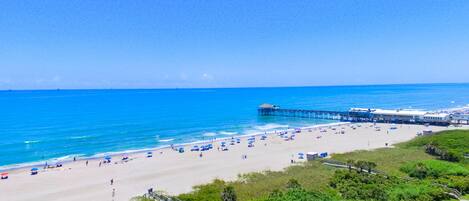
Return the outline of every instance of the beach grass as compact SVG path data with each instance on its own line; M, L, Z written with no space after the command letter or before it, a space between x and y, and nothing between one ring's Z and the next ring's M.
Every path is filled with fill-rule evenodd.
M209 184L195 187L193 192L177 196L184 201L198 201L196 200L216 201L220 200L220 195L224 187L229 185L234 187L239 201L265 200L272 192L281 191L286 191L286 187L289 180L293 179L297 181L304 189L313 191L326 193L330 195L337 195L337 192L330 187L330 182L337 169L323 165L318 161L314 161L292 166L287 168L283 171L270 171L259 173L252 173L239 176L239 180L228 182L217 180ZM355 160L369 161L377 164L377 169L387 174L398 178L407 177L406 168L412 168L415 163L421 162L438 171L450 175L466 175L469 170L465 162L454 163L438 160L436 156L429 155L425 152L424 145L430 142L441 144L444 148L465 152L469 143L469 131L458 131L445 131L434 135L419 137L411 141L399 144L392 148L384 148L368 151L357 151L346 153L332 155L332 159L344 162L350 159ZM415 188L414 189L421 189L412 193L430 191L431 187L427 183L437 182L427 178L426 180L412 182L410 183L403 183L404 186L412 184ZM399 195L406 194L406 191L395 188ZM419 191L422 189L428 189L425 191ZM467 199L467 194L463 197Z
M369 161L373 162L377 164L377 169L381 171L385 172L390 175L397 176L403 176L407 174L401 171L400 170L401 166L405 164L410 161L427 160L436 158L432 156L425 153L421 148L412 147L406 148L402 148L399 147L395 148L382 148L371 151L357 151L348 153L340 154L335 154L331 157L334 159L342 162L346 162L349 160L356 160Z
M219 180L215 180L211 183L194 187L194 191L187 194L182 194L178 196L181 200L190 201L200 200L213 201L219 201L223 187L228 185L233 186L236 192L237 192L238 200L244 200L263 199L268 197L270 193L276 190L285 190L289 180L294 179L298 181L306 190L313 190L328 191L328 182L333 175L335 169L324 165L317 161L313 161L288 167L283 171L269 171L240 175L238 180L231 182L226 182Z

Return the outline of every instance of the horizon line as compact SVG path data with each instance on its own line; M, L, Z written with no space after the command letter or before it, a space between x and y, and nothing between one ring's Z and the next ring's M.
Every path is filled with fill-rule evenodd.
M408 85L440 85L463 84L469 84L469 82L437 82L433 83L404 83L388 84L384 83L378 84L350 84L328 85L310 85L288 86L256 86L234 87L181 87L153 88L149 87L149 88L142 87L130 88L55 88L33 89L0 89L0 92L25 91L77 91L84 90L82 91L91 90L176 90L211 89L245 89L268 88L297 88L320 87L356 87L379 86L385 86Z

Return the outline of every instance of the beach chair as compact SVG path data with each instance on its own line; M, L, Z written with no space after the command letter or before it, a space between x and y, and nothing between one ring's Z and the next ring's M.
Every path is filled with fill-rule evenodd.
M8 173L4 172L5 173L1 173L0 176L2 180L4 179L8 179Z
M32 168L31 171L31 175L37 175L38 174L38 170L40 169L36 168Z

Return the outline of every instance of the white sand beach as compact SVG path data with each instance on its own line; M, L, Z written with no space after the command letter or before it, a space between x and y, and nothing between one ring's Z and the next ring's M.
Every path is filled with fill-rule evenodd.
M316 129L310 131L305 130L297 134L294 141L286 141L275 134L269 134L267 140L261 140L257 137L253 147L249 148L246 136L239 143L232 146L228 145L228 151L218 150L219 142L215 142L212 150L204 152L202 157L199 156L200 152L190 152L191 145L185 146L185 153L179 153L168 148L154 151L152 158L147 158L145 153L129 154L130 161L123 163L120 156L114 156L111 164L104 164L99 168L100 159L90 160L87 166L83 160L64 164L63 167L44 170L40 169L38 175L30 175L29 168L10 171L9 179L0 181L0 201L84 201L103 201L107 200L126 201L135 196L144 194L148 188L165 191L172 195L191 191L193 186L209 182L216 178L229 180L236 179L238 174L267 170L280 170L290 165L292 159L299 161L296 155L300 152L319 152L338 153L359 150L368 150L382 147L409 140L415 137L417 133L425 129L423 125L397 125L397 129L389 130L390 124L376 124L382 128L378 131L368 123L364 123L354 129L349 126L337 126L336 130L328 129L326 133ZM432 131L440 131L448 128L431 126ZM335 134L340 131L344 128L344 134ZM110 184L110 179L114 179L114 185ZM113 189L115 189L114 199L112 195ZM241 157L247 155L246 160Z

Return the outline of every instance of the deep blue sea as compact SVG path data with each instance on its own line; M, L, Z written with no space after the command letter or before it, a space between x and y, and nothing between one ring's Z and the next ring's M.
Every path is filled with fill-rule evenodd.
M131 90L49 90L27 91L0 91L0 166L41 161L56 158L68 158L75 155L87 157L105 153L144 149L234 135L248 134L276 129L324 123L329 121L273 117L258 117L256 108L263 103L272 103L285 108L295 108L337 110L347 110L351 107L375 107L391 109L406 108L433 110L467 105L469 101L469 84L420 84L414 85L341 86L319 87L261 88L207 89L153 89Z

